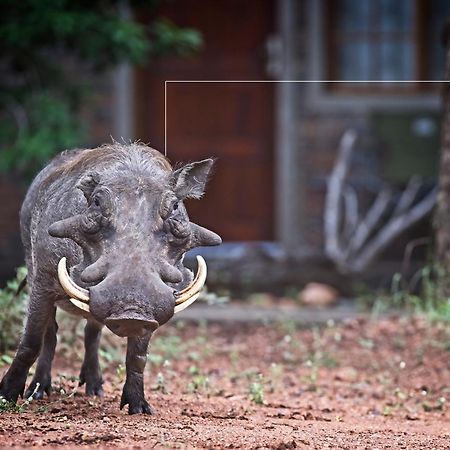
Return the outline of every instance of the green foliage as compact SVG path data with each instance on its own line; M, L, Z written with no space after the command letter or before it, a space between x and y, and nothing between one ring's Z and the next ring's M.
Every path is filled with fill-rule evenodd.
M164 55L168 53L174 53L179 56L185 57L194 53L202 44L202 37L196 30L190 29L182 29L177 27L174 23L167 19L163 18L155 21L150 27L150 34L153 38L150 44L150 51L151 55L156 57Z
M20 412L20 406L13 402L8 401L0 396L0 413L16 413Z
M25 65L29 65L29 61L23 61L31 56L35 61L43 58L42 50L46 44L69 50L81 58L98 66L108 65L118 61L124 57L134 62L140 62L148 49L144 26L121 18L118 10L120 5L120 1L90 1L48 0L44 2L33 0L23 0L19 2L12 0L3 0L0 7L3 24L0 28L0 36L4 53L11 56ZM18 54L22 52L22 59Z
M445 295L443 291L444 282L443 281L444 273L438 268L429 266L425 266L421 271L420 275L422 280L421 291L419 295L413 295L407 292L404 295L404 300L407 305L411 307L417 312L426 314L431 320L450 322L450 298Z
M390 292L378 294L373 297L365 298L365 302L370 304L372 308L372 315L376 317L385 312L391 309L407 309L414 313L423 314L427 316L430 320L450 322L450 298L444 294L445 279L446 277L443 270L433 265L426 265L412 278L421 283L417 293L411 292L411 288L402 278L401 274L395 274L392 279Z
M40 167L54 155L56 149L63 149L72 147L77 145L83 135L80 125L72 112L68 103L64 99L56 97L50 92L42 92L25 99L26 103L23 107L28 117L24 126L24 130L19 132L13 146L5 146L0 157L0 171L7 172L14 170L31 176L36 168ZM0 140L4 142L5 137L13 135L14 122L5 118L0 124Z
M185 57L200 48L202 41L201 35L195 30L187 28L183 29L163 18L157 18L147 25L127 17L122 13L124 2L120 0L49 0L45 1L27 0L0 0L0 33L2 70L0 74L0 164L0 171L12 171L30 177L57 151L82 144L85 137L78 113L89 92L90 81L93 74L110 68L125 61L135 64L143 64L150 58L172 53ZM130 8L154 9L158 2L154 0L130 0Z
M20 284L26 275L26 268L18 268L16 278L8 282L6 287L0 290L0 352L15 348L21 335L22 331L26 308L26 302L28 295L25 289L16 295L18 289ZM4 359L5 355L1 358Z

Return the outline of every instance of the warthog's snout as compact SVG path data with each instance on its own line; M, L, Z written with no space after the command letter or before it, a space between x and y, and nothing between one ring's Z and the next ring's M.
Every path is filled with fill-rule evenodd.
M161 281L159 277L154 274L148 273L143 276L136 275L124 277L121 271L114 271L100 283L90 288L88 305L91 313L97 321L103 323L114 333L123 337L138 337L152 332L165 323L172 317L176 300L173 289Z
M105 321L105 325L114 333L119 336L123 337L128 336L137 337L145 335L146 333L155 331L158 328L159 324L156 320L152 319L147 319L139 317L130 317L126 314L121 317L111 317Z
M133 279L123 284L121 272L117 271L92 288L86 289L78 285L69 275L66 266L66 258L62 258L58 266L58 275L60 283L68 295L73 305L84 311L93 315L96 320L106 325L111 331L120 336L140 336L149 331L153 331L171 318L173 314L182 311L197 299L205 283L207 272L207 267L203 258L197 255L198 270L193 280L183 290L175 291L162 281L159 276L148 275L145 280Z

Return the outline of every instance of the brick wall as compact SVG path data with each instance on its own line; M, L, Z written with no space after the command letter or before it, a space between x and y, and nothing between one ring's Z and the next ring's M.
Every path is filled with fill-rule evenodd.
M19 212L26 190L25 186L5 177L0 177L0 285L4 285L5 281L13 276L16 267L24 263L22 244L20 239L19 220Z
M105 143L110 143L113 136L117 141L121 137L115 136L114 123L114 116L115 100L113 74L109 73L91 77L92 89L91 94L86 100L81 112L81 117L87 133L87 138L86 147L93 147L101 145Z

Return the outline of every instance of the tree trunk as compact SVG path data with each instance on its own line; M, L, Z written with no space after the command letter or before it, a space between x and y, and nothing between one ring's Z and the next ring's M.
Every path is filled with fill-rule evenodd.
M444 78L448 83L443 83L442 92L443 96L444 112L442 127L442 141L441 158L439 178L439 186L438 203L436 221L436 257L438 265L443 271L444 274L442 287L446 296L450 296L450 282L449 278L450 272L450 82L450 19L448 19L445 26L443 34L443 42L446 49L445 74Z

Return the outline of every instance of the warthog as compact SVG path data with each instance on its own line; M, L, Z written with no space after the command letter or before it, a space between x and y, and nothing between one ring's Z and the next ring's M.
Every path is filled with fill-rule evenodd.
M151 334L176 313L196 300L206 279L206 263L198 256L198 272L195 278L190 270L183 266L183 257L188 250L198 246L218 245L222 240L217 234L190 222L182 200L202 197L213 159L191 163L174 170L158 151L141 144L122 145L115 143L94 149L65 151L55 158L38 175L30 187L21 210L21 232L26 255L30 293L29 309L23 336L12 364L0 383L0 396L14 403L24 392L28 370L39 355L34 377L25 395L40 398L51 390L51 367L56 344L57 324L55 320L56 306L86 318L85 335L85 355L80 374L80 385L86 383L86 394L101 396L103 382L98 359L98 349L102 326L106 325L113 333L127 338L126 375L120 406L128 405L128 412L152 414L153 410L144 397L143 374L147 358L147 350Z

